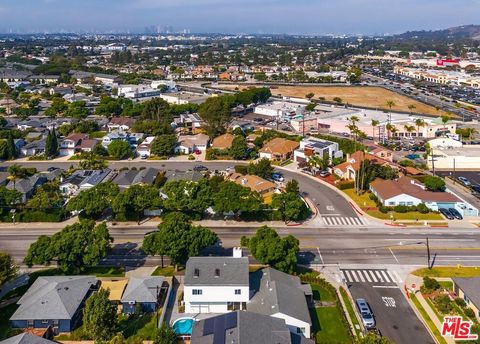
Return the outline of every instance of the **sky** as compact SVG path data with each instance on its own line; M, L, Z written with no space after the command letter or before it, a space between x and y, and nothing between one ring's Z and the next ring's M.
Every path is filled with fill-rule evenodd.
M286 0L0 0L0 32L135 32L143 32L144 28L150 26L171 26L176 30L188 29L192 32L205 33L275 33L298 34L388 34L423 29L439 29L468 24L480 24L480 0Z

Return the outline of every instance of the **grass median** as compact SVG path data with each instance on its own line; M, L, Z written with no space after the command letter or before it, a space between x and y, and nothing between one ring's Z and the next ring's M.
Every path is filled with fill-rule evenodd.
M415 270L412 274L421 277L480 277L480 267L435 267L431 269L423 268Z
M442 337L439 331L435 325L433 321L429 316L426 311L420 303L417 298L413 293L410 293L410 298L421 315L423 319L435 337L438 343L443 344L447 344L446 340Z

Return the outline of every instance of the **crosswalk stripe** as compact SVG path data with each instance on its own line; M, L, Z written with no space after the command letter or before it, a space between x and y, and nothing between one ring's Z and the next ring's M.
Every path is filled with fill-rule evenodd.
M370 278L370 276L368 272L369 271L364 271L364 273L366 280L370 283L372 282Z
M367 271L369 272L371 276L373 281L376 282L378 281L376 277L374 272L370 270L371 271Z
M352 281L352 279L349 273L350 272L346 270L344 271L347 277L346 280L348 281Z
M365 282L365 280L363 276L362 271L356 271L361 281L361 282Z
M383 271L382 269L381 273L385 279L386 282L390 282L389 276L387 275L386 271Z
M350 225L359 226L363 226L364 224L363 220L361 218L357 217L348 217L334 216L330 216L326 215L328 216L323 216L324 222L326 225L331 226L346 226Z
M375 270L375 273L379 279L380 282L384 282L382 277L379 271L377 270Z
M391 272L388 271L386 272L388 276L393 283L397 283L397 279L395 277Z
M352 275L356 283L357 282L359 281L355 272L356 271L351 270L353 271L350 271L350 272Z
M402 283L402 279L400 277L397 273L396 271L391 272L395 275L398 282L398 283Z

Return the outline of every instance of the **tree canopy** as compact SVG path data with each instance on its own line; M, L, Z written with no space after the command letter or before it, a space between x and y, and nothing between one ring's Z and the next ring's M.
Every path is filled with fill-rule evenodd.
M115 217L120 220L135 219L139 222L142 217L145 210L151 210L160 208L162 204L162 201L159 194L159 190L153 185L132 185L124 191L117 194L112 203L112 209L115 214Z
M298 197L297 193L291 192L279 194L274 194L272 200L272 207L276 209L280 214L283 221L297 221L304 220L309 214L309 210L305 203L302 199Z
M266 179L270 179L274 170L274 169L271 165L271 164L270 160L269 160L265 158L261 159L255 163L250 163L248 167L248 173L251 174L256 175L262 178Z
M8 254L0 251L0 286L4 284L6 282L12 279L16 276L18 271L18 267L15 263L12 257Z
M95 341L103 341L111 339L114 335L117 328L117 307L109 300L110 290L102 288L94 293L87 299L83 313L83 323L86 329Z
M169 135L165 135L157 136L154 140L151 146L151 153L158 156L169 156L173 154L176 143L176 136L173 134L167 134Z
M127 141L121 140L115 140L108 145L108 154L112 157L116 158L117 159L124 159L129 157L133 154L131 150L130 145Z
M436 192L437 191L445 191L446 187L446 183L445 182L442 178L434 176L427 176L424 180L424 184L427 190Z
M65 272L78 272L83 271L85 267L91 266L95 266L99 263L100 259L106 256L111 247L112 238L109 234L106 223L102 223L96 226L94 220L81 220L80 222L67 226L59 232L50 237L43 235L38 238L37 241L31 244L24 261L28 266L37 265L49 265L53 260L57 261L58 266Z
M94 187L82 191L68 202L66 207L67 211L81 211L82 216L93 218L98 216L111 205L114 199L119 194L119 188L117 185L110 182L104 182L106 183L101 183Z

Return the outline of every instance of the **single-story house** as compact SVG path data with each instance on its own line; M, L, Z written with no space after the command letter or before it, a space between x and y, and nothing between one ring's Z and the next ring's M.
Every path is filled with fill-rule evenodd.
M113 177L113 173L111 169L106 169L102 170L77 170L70 176L61 182L59 187L61 192L65 195L72 195L79 191L88 189L96 186L101 183L109 180Z
M20 149L21 155L22 156L26 157L38 155L43 154L45 151L46 138L42 138L42 139L35 141L32 142L25 145Z
M32 197L38 187L60 176L63 170L59 169L53 169L52 171L46 172L39 172L32 176L14 181L10 180L6 186L10 190L16 189L21 195L21 203L25 203L29 199Z
M142 169L136 170L138 169L123 170L118 173L112 180L113 183L118 185L122 189L128 188L133 185L152 185L160 170L153 168L149 167Z
M459 298L463 299L468 307L473 310L476 318L480 321L480 277L475 277L473 278L453 278L454 287L454 291Z
M303 336L310 339L312 323L307 303L307 297L312 297L312 291L310 285L301 283L299 277L290 275L271 268L265 268L251 274L250 279L250 290L253 295L247 305L247 311L258 313L285 320L286 324L291 332L303 335Z
M370 154L387 161L392 162L393 162L393 151L384 147L378 146L375 146L371 147L368 148L372 148L369 151Z
M403 176L396 180L386 180L379 178L370 183L370 190L379 200L383 205L393 207L398 205L413 206L423 203L431 210L436 211L441 208L456 208L460 213L464 213L463 207L466 203L453 194L448 192L437 192L427 191L423 185L411 178Z
M215 138L214 139L212 143L211 148L221 150L230 149L232 145L235 136L229 133L227 133L222 135Z
M194 323L191 338L192 343L210 344L225 343L248 344L313 344L314 340L303 337L289 331L284 319L277 318L247 311L236 311L200 320Z
M128 117L112 117L110 121L107 125L108 131L110 132L119 130L124 132L129 130L132 128L136 121L134 118Z
M247 187L253 191L257 192L265 198L271 196L275 192L276 188L276 184L272 182L255 175L243 175L239 173L233 173L228 176L229 180L234 182L242 186Z
M210 140L208 135L202 134L198 134L194 135L180 135L177 140L177 143L175 148L175 152L179 152L185 154L190 154L197 151L205 151L208 147L209 142Z
M56 342L46 339L36 335L24 332L22 333L17 335L6 339L1 341L0 340L0 344L56 344Z
M19 307L11 317L10 321L12 328L47 328L52 327L56 333L61 332L69 332L73 330L81 319L83 307L86 300L91 293L98 288L96 278L91 276L40 276L33 284L17 303Z
M274 138L263 145L263 146L259 151L260 158L266 158L270 160L286 160L293 156L294 151L299 148L300 144L298 142L281 138Z
M383 166L389 166L396 169L396 165L387 160L378 157L372 154L366 153L362 151L358 151L350 155L347 155L346 161L338 165L333 168L334 173L339 177L346 180L355 180L356 171L360 169L361 163L364 160L370 160L371 163L376 164Z
M162 276L150 276L146 277L131 277L125 290L122 297L121 302L123 306L123 313L128 314L136 313L138 306L144 312L152 312L156 311L162 299L166 294L169 286L167 281Z
M128 135L125 134L121 132L116 131L112 131L105 135L102 139L102 144L105 148L109 148L108 147L111 142L119 140L124 141L128 141Z

